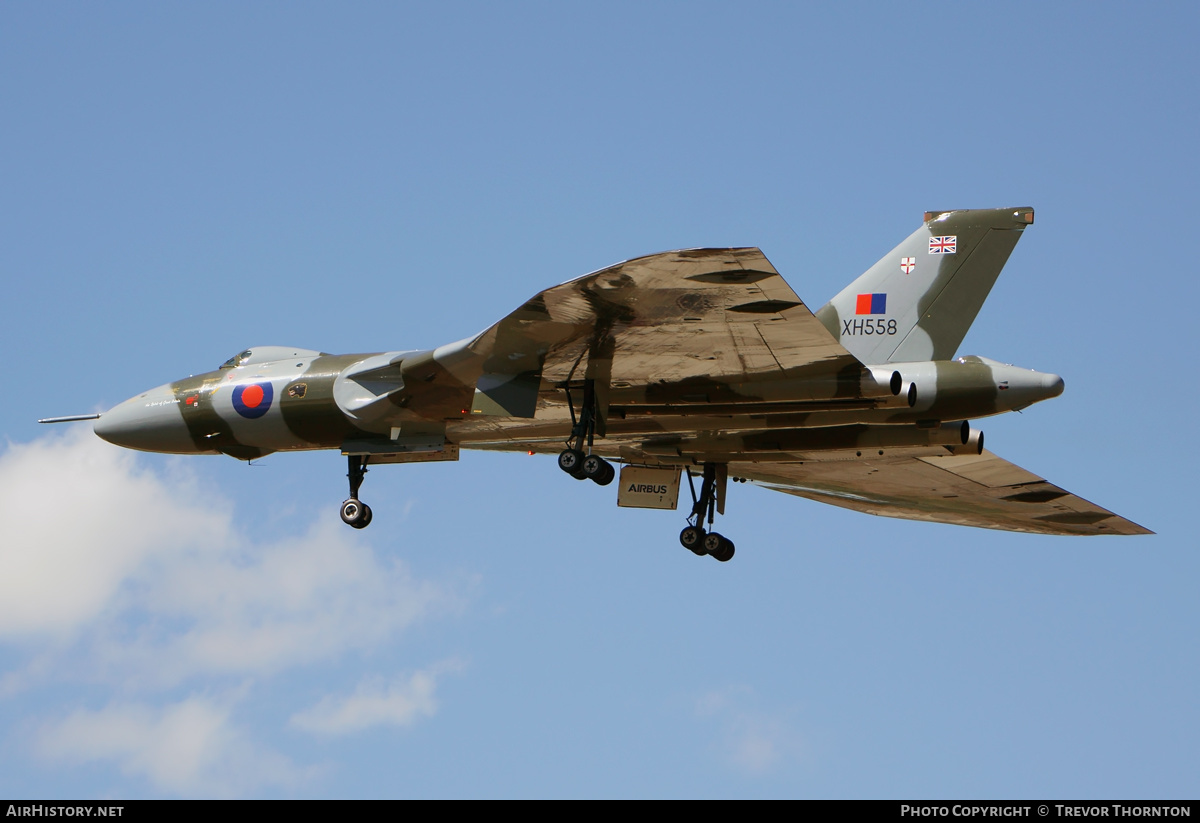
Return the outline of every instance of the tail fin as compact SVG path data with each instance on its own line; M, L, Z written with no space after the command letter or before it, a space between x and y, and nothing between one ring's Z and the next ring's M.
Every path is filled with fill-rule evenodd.
M926 212L924 224L815 314L842 345L864 363L878 363L951 359L979 311L1025 227L1033 223L1033 208Z

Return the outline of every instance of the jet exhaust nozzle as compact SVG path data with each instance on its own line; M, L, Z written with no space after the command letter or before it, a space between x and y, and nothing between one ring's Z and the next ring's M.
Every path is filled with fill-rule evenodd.
M963 440L961 444L948 447L952 454L957 455L981 455L984 448L984 436L983 432L979 430L971 429L968 422L964 421L962 425Z
M861 389L863 397L874 398L899 395L903 386L903 379L901 373L890 366L866 366L863 371L861 378Z

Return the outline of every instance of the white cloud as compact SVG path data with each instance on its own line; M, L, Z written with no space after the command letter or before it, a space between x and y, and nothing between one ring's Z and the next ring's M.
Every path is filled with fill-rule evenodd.
M266 674L344 653L378 647L423 617L456 608L462 599L444 586L414 579L402 560L382 561L360 535L329 517L269 544L256 544L235 529L226 513L231 507L210 492L201 493L187 477L166 479L139 468L132 454L103 443L82 428L70 434L10 448L0 459L0 638L31 641L54 640L50 648L64 650L73 644L72 657L95 678L125 678L148 688L171 686L197 674ZM55 488L53 506L28 488ZM9 674L0 693L12 690L22 678Z
M764 773L777 764L784 753L787 742L784 730L778 721L770 718L739 716L732 721L726 730L727 740L727 755L732 763L744 771L752 773Z
M43 724L32 738L35 751L48 763L106 762L166 793L238 795L259 787L291 785L299 769L259 741L286 722L247 716L244 726L234 722L236 699L193 696L179 702L180 687L193 694L229 693L234 683L248 682L278 705L280 672L337 661L348 684L361 680L361 668L345 666L347 654L393 652L398 637L418 621L460 608L464 599L454 586L415 578L405 562L378 555L365 536L324 515L266 541L249 537L229 517L234 507L176 465L165 474L144 469L137 455L100 442L85 426L8 449L0 454L0 641L12 649L0 686L0 700L24 702L16 712ZM405 725L436 712L435 679L455 665L442 663L385 686L364 680L350 698L324 701L296 715L296 726L335 733L382 723ZM43 689L46 684L88 687L88 700L109 691L107 708L93 711L71 688ZM10 729L5 745L28 744L29 734Z
M382 562L340 522L323 519L301 535L247 552L195 545L179 555L168 569L153 569L142 581L141 606L166 619L162 628L144 628L137 640L113 637L104 642L105 657L122 665L153 664L153 679L167 685L198 672L269 673L294 665L316 662L348 651L377 648L423 617L457 607L459 598L441 585L415 580L401 560Z
M176 534L188 535L190 540L211 543L227 542L230 527L227 515L200 502L182 502L157 477L136 467L134 455L102 443L83 426L65 436L44 438L33 443L10 446L0 458L0 638L62 638L93 620L112 600L119 586L129 575L157 553L174 549Z
M115 704L98 711L77 710L61 721L44 726L37 735L36 750L40 757L51 762L115 762L123 774L145 779L158 788L184 796L236 796L266 785L294 786L304 774L279 753L263 749L231 722L232 703L195 696L160 708L144 704Z
M706 692L695 700L695 710L698 716L717 721L720 729L716 746L722 759L734 767L748 774L764 774L800 752L800 742L784 715L759 709L754 691L744 684Z
M315 733L335 735L357 732L378 725L407 726L424 717L432 717L437 709L435 691L438 677L443 673L461 671L461 664L454 660L442 662L426 670L416 672L407 678L398 678L387 684L380 677L361 682L354 693L347 697L326 697L315 705L293 716L290 723L298 728Z

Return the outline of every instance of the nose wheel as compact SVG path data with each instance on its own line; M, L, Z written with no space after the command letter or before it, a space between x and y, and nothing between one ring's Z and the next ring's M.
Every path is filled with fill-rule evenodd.
M700 492L697 496L691 470L686 470L694 503L692 511L688 518L688 525L680 532L679 541L683 546L699 556L708 555L721 562L728 562L735 555L735 546L732 541L717 533L704 528L705 519L711 530L717 508L722 510L725 484L725 466L705 462Z
M346 524L358 529L365 528L372 520L372 511L369 506L354 498L349 498L342 504L341 517Z
M359 455L348 455L348 474L350 493L349 498L342 503L340 515L343 522L357 529L367 528L373 517L371 508L358 499L358 492L367 471L366 466L367 458Z

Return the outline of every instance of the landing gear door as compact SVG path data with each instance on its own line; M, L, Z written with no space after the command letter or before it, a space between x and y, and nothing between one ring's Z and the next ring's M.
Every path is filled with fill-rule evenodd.
M680 471L678 467L668 468L625 466L620 473L618 500L618 506L627 507L673 510L677 508L680 482Z

